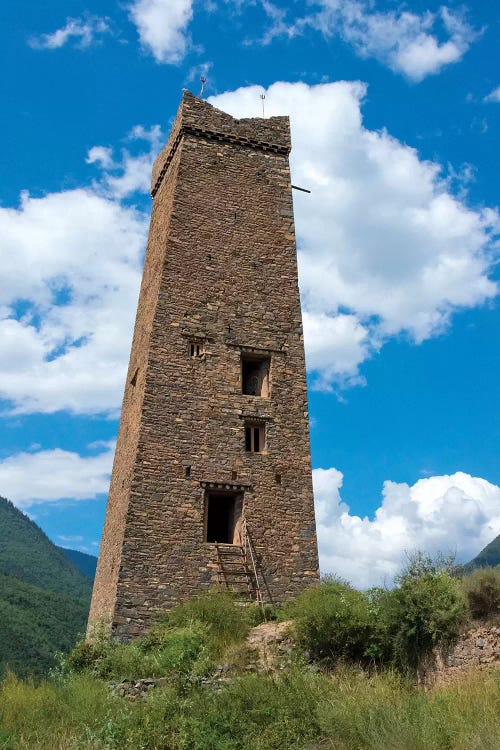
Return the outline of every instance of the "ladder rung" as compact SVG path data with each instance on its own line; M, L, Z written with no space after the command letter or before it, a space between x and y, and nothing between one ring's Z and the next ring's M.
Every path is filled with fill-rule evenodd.
M243 555L243 551L240 547L240 549L233 550L235 549L220 549L219 551L219 555L229 555L229 557L233 557L236 555Z
M248 578L250 578L250 577L247 571L223 571L224 575L229 576L244 576Z

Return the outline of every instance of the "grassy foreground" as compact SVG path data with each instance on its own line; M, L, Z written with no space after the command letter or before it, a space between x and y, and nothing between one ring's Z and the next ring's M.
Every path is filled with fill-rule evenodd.
M393 673L368 677L360 671L342 671L330 675L305 673L294 669L276 678L251 674L239 677L219 690L197 688L186 694L172 686L154 690L146 700L132 702L111 695L105 681L78 674L60 683L53 681L37 685L8 677L0 690L0 747L6 750L71 750L79 748L134 750L310 750L477 750L497 750L500 746L500 680L498 675L481 674L470 680L429 692L420 691Z
M256 672L256 658L245 639L251 629L263 616L257 606L242 607L226 592L215 592L184 603L164 614L162 621L143 637L127 645L96 634L92 642L81 642L44 681L21 680L11 674L0 685L0 750L310 750L498 750L500 746L500 671L480 672L450 686L427 691L416 687L418 675L436 652L444 654L455 643L468 616L468 602L490 614L496 614L500 600L500 577L489 571L463 585L446 570L419 556L399 578L395 589L358 592L335 578L307 591L284 608L267 614L287 621L295 643L267 674ZM146 696L119 696L109 686L143 677L161 678Z

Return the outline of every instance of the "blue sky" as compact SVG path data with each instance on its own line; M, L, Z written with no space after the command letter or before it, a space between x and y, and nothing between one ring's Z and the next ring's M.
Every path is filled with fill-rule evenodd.
M491 3L375 2L356 0L281 3L264 0L63 0L43 4L26 1L0 9L3 117L1 121L0 230L0 492L32 515L55 542L96 553L102 525L150 210L148 187L152 160L165 140L184 86L199 94L201 74L207 77L206 94L212 103L235 116L259 116L263 92L267 114L291 114L293 181L312 190L294 197L308 369L313 464L322 571L337 572L362 586L392 578L406 549L453 550L462 561L470 558L500 532L498 285L498 131L500 120L499 13Z

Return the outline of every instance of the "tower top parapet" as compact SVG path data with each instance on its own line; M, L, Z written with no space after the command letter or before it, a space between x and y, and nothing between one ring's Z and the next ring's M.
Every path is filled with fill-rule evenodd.
M185 135L232 143L239 146L288 155L291 149L290 125L289 116L259 117L237 119L213 106L205 100L196 97L190 92L185 90L167 143L155 161L152 174L151 193L154 198L174 153Z

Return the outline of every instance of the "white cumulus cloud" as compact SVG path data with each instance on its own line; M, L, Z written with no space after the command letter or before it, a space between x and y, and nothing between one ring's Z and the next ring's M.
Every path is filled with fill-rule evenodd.
M321 574L337 574L361 588L377 585L390 584L404 561L405 553L420 549L429 553L444 552L457 553L460 562L468 562L487 544L500 533L500 487L462 472L422 479L411 485L389 481L384 482L381 503L372 518L353 515L341 498L343 474L335 468L313 470Z
M390 336L405 334L418 343L445 330L454 311L484 303L497 295L497 285L489 278L495 250L492 235L499 230L498 212L485 208L472 209L466 202L466 186L455 196L438 163L421 160L417 151L382 131L370 131L363 126L361 110L366 87L360 82L339 82L314 86L279 82L265 90L255 85L210 98L211 103L237 117L259 116L260 93L266 93L266 115L290 114L293 146L291 162L294 183L312 190L311 194L294 193L294 203L299 252L299 269L309 367L318 375L318 386L357 381L358 365Z
M19 208L0 208L0 253L3 259L0 272L0 397L9 401L17 412L52 412L65 409L78 413L116 412L120 406L134 320L147 227L147 218L135 210L87 189L76 189L35 198L24 193Z
M65 25L53 32L30 38L29 45L35 49L58 49L73 41L80 48L87 48L100 37L104 34L111 32L109 19L96 16L88 16L84 18L68 18Z
M359 369L364 360L379 351L388 337L404 335L417 342L445 331L455 311L480 305L496 296L498 286L488 277L495 258L491 235L498 226L498 215L493 209L468 207L465 184L457 197L436 163L420 160L418 152L383 132L370 131L363 126L361 110L365 88L361 83L342 82L320 85L276 83L266 91L267 114L291 114L293 140L292 167L294 183L310 188L312 194L294 193L307 362L318 388L335 388L364 382ZM24 193L17 208L0 207L0 369L0 396L18 412L53 412L64 408L75 413L118 413L129 352L149 217L129 204L130 197L149 190L151 163L160 145L160 128L137 126L119 155L107 144L90 149L86 160L101 170L101 177L90 186L34 197ZM259 115L263 88L247 87L212 98L214 104L239 117Z
M93 499L98 495L108 491L115 445L112 441L101 446L101 450L96 455L82 456L74 452L58 449L19 453L0 460L0 485L2 493L12 501L18 508L26 508L35 504L58 501L64 499Z
M185 56L188 44L187 29L193 15L192 0L135 0L129 8L130 17L137 29L142 46L153 55L157 62L175 64L180 63Z

